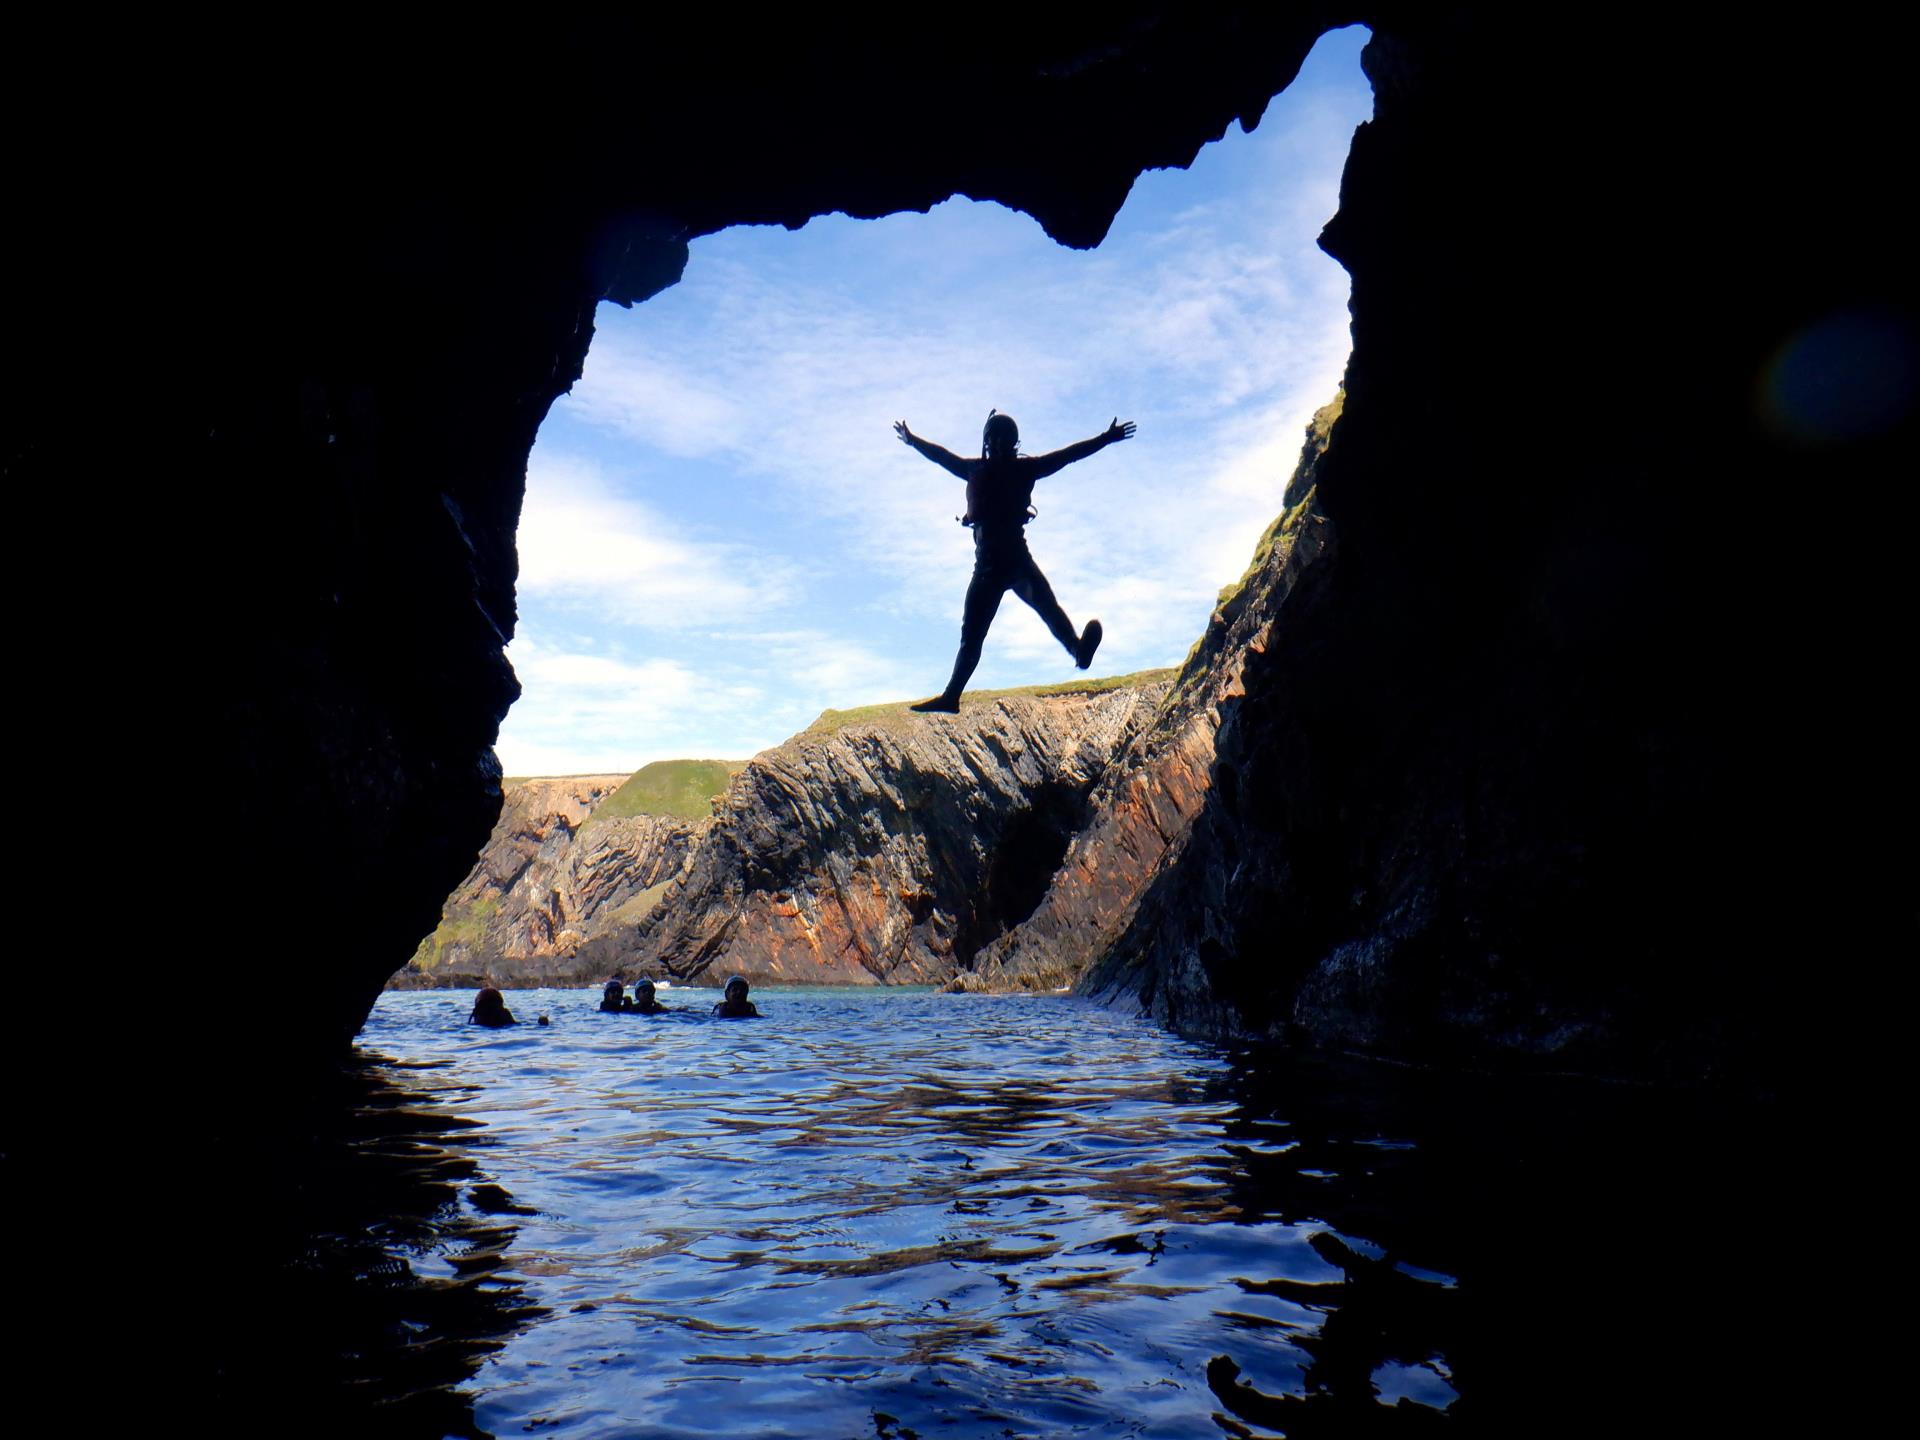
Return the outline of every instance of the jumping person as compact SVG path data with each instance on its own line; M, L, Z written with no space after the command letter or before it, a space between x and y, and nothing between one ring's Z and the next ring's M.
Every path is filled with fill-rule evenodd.
M893 427L902 442L966 482L967 512L960 521L974 529L976 560L965 601L960 647L948 685L941 695L909 707L915 711L958 713L960 696L979 661L984 639L1005 592L1010 589L1034 609L1083 670L1088 668L1103 635L1097 618L1077 633L1027 549L1023 527L1035 515L1030 503L1033 483L1115 442L1133 437L1135 424L1115 419L1103 434L1039 457L1018 454L1018 428L1011 417L992 410L983 429L982 454L978 460L964 459L913 434L903 420Z

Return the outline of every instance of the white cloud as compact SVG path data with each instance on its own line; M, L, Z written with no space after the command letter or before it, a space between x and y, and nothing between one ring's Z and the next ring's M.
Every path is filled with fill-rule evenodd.
M583 383L560 402L589 422L608 425L674 456L703 456L727 449L727 440L745 419L735 396L716 388L710 379L649 353L619 335L595 335L591 383Z
M606 623L659 629L706 625L754 614L790 598L793 567L737 543L695 539L658 509L618 490L594 462L537 449L529 464L526 498L517 537L520 594L590 612Z
M930 694L945 677L944 664L934 679L904 663L833 633L809 630L714 632L690 636L686 657L631 660L593 650L569 648L524 629L507 652L525 691L505 723L497 748L507 773L517 775L629 772L652 760L670 758L745 758L788 739L828 708L849 708Z
M664 754L739 753L779 741L819 711L931 693L950 667L972 555L959 483L894 440L894 419L966 455L990 405L1013 411L1033 452L1093 435L1115 414L1140 422L1139 437L1042 482L1031 546L1073 620L1100 615L1108 630L1096 674L1177 662L1203 627L1220 586L1238 577L1280 503L1309 415L1334 393L1347 353L1346 276L1313 243L1334 208L1348 134L1365 101L1358 75L1277 101L1257 133L1204 152L1193 173L1143 176L1106 245L1088 254L1054 247L1029 218L964 201L872 223L820 218L799 233L734 231L696 243L683 284L631 312L605 309L585 373L535 452L521 537L523 611L552 649L514 647L528 692L507 726L522 754L564 755L568 725ZM977 685L1025 683L1072 674L1059 645L1024 605L1009 595L994 626ZM652 672L622 656L654 654L678 668Z
M525 691L509 715L496 748L507 773L518 775L629 772L652 759L710 755L713 751L698 742L709 737L719 746L734 738L737 715L754 712L764 697L752 687L727 684L672 659L632 662L609 656L553 648L523 630L507 651Z

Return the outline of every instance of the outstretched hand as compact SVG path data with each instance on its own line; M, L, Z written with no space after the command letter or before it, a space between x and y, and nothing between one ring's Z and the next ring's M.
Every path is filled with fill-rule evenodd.
M1115 417L1103 437L1109 443L1132 438L1136 429L1135 422L1121 422Z
M899 439L905 444L911 446L915 440L905 421L901 420L895 422L894 430Z

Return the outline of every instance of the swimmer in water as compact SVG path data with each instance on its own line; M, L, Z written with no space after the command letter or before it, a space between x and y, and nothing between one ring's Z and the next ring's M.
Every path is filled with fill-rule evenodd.
M655 983L651 979L643 978L635 982L633 999L629 1002L628 1009L633 1013L649 1015L671 1013L671 1008L657 1003Z
M726 982L723 1000L714 1005L712 1014L722 1018L760 1018L760 1012L747 998L749 987L745 979L737 975Z
M469 1021L490 1028L500 1028L516 1025L516 1021L506 1006L499 990L489 987L478 991Z
M624 995L624 985L618 978L608 979L603 989L603 998L598 1008L603 1013L619 1014L625 1012L629 1007Z

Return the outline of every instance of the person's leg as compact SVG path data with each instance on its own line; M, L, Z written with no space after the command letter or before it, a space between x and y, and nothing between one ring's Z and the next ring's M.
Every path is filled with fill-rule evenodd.
M985 637L1007 586L1006 577L976 566L965 600L961 642L950 679L941 696L911 707L915 710L957 712L959 698L981 657Z
M1030 555L1010 589L1038 613L1059 642L1068 647L1068 654L1082 671L1087 667L1087 660L1092 660L1092 646L1100 644L1100 622L1091 619L1087 623L1087 636L1093 636L1092 645L1075 628L1043 575ZM1084 660L1080 653L1084 646L1087 653Z

